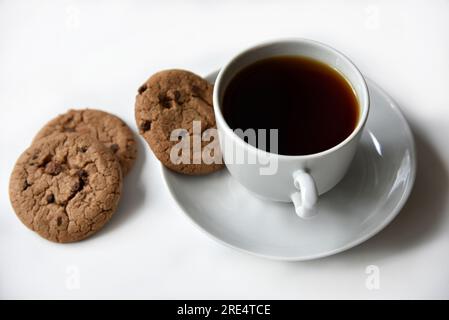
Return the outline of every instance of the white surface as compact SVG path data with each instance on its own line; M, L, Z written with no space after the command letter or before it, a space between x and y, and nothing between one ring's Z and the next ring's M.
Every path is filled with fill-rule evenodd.
M142 1L4 1L0 2L0 135L1 156L0 161L0 298L449 298L449 174L449 116L447 86L449 82L449 2L445 1L341 1L285 1L252 3L239 1L146 2ZM30 142L34 134L48 119L72 106L92 106L115 112L134 126L133 115L134 96L137 88L152 73L163 68L180 67L204 74L219 67L235 53L251 44L273 38L291 36L307 37L330 44L348 55L368 77L372 78L398 102L412 126L417 142L419 168L415 187L404 209L389 227L368 242L344 253L312 262L292 263L270 261L245 255L219 245L197 230L181 213L164 186L157 161L141 142L139 163L128 179L121 210L101 233L87 241L71 245L56 245L41 239L23 227L12 212L7 195L8 178L15 160ZM380 289L368 290L366 271L380 271Z
M331 190L321 196L316 208L318 216L310 220L301 219L295 214L293 204L263 200L241 185L231 171L225 170L206 176L194 177L178 174L164 168L163 175L174 198L192 221L213 238L234 248L263 257L288 261L312 260L345 251L370 238L390 223L402 208L410 193L415 178L416 162L413 139L409 127L394 102L377 86L367 78L371 105L370 115L360 141L356 154L347 174L341 182ZM208 80L213 82L214 74Z

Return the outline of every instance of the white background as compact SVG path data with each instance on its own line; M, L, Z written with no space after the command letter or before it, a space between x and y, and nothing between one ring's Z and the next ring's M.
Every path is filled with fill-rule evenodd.
M0 1L0 298L288 298L449 298L449 140L449 1L256 1L153 1ZM366 75L383 87L399 104L410 122L416 138L419 166L415 188L406 206L390 226L367 242L342 254L310 262L292 263L270 261L236 252L213 241L196 229L177 207L164 186L158 162L139 137L140 157L134 170L126 180L125 192L118 212L102 231L87 241L68 245L53 244L28 231L16 218L8 200L8 180L16 158L28 146L37 130L49 119L71 107L95 107L119 114L135 131L134 100L137 88L154 72L166 68L185 68L204 75L218 68L238 51L264 40L291 36L311 38L330 44L348 55ZM368 265L377 265L380 272L380 289L371 291L365 286Z

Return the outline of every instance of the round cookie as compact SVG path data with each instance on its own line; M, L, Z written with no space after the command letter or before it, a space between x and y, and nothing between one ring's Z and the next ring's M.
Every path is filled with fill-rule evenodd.
M214 150L219 150L218 143L212 137L210 141L202 141L201 136L207 129L216 128L216 124L212 104L212 95L213 87L210 83L198 76L188 71L180 70L167 70L156 73L151 77L139 88L135 108L135 115L140 134L143 136L156 156L163 165L174 171L185 174L194 175L208 174L223 168L221 153ZM187 147L189 152L187 161L172 161L171 154L174 146L179 144L180 140L188 142ZM180 137L178 141L171 141L171 136L175 129L185 129L184 135ZM204 161L202 155L206 145L214 161ZM200 148L193 149L194 145L200 145L194 143L194 138L202 143ZM198 130L194 130L194 121L201 121L196 123ZM211 147L211 143L216 144L216 148Z
M38 141L26 150L19 158L14 168L10 179L9 192L12 205L19 219L29 228L48 240L63 243L78 241L88 237L98 231L110 218L116 209L121 195L122 179L120 164L110 149L89 135L73 133L59 133Z
M131 129L119 118L111 114L98 110L88 109L82 110L69 110L67 113L60 115L45 125L37 134L34 141L47 137L55 133L69 132L88 133L104 144L113 151L119 160L122 168L123 174L126 175L131 169L137 156L137 146Z

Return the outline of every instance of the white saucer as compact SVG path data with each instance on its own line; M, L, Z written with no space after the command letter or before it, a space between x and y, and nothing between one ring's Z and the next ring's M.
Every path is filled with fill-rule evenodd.
M314 259L338 253L353 247L365 241L380 231L393 220L405 203L414 183L416 168L415 148L411 130L396 104L384 91L367 78L371 102L370 114L356 156L345 178L332 190L320 197L318 207L319 215L311 220L303 220L297 217L291 204L280 203L262 200L255 197L231 177L226 169L211 175L196 177L181 175L164 168L162 169L168 188L180 207L193 222L213 238L236 249L267 258L294 261ZM216 72L206 77L214 83Z

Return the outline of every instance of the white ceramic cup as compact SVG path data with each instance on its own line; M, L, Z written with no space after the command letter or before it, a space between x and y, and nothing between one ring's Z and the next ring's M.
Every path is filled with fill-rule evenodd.
M333 188L344 176L353 158L369 112L369 96L367 86L362 75L355 65L341 53L334 49L318 42L304 39L287 40L264 43L246 50L239 54L228 62L220 71L216 80L213 95L214 110L217 124L219 139L224 161L231 175L246 188L262 198L285 202L293 202L297 215L303 218L310 218L317 213L316 207L319 196ZM315 154L294 156L281 155L263 151L247 143L236 134L227 124L222 113L222 101L226 88L236 74L245 67L255 62L275 56L305 56L322 62L335 69L346 78L351 85L357 97L360 110L358 122L355 129L344 141L329 149ZM235 159L236 152L257 158L256 163L247 161L240 162ZM268 163L275 163L275 170L267 174L262 174Z

